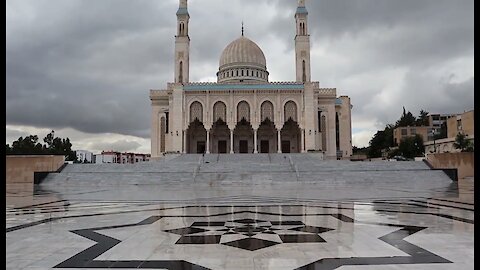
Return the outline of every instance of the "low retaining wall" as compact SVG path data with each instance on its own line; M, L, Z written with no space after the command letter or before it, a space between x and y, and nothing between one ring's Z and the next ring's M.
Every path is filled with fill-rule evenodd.
M441 153L427 154L426 158L433 168L442 169L457 169L458 174L458 178L461 179L467 177L474 177L474 152L460 152L458 153Z
M13 188L18 187L33 187L34 181L34 176L35 172L56 172L64 163L65 159L64 155L6 155L6 180L7 190L9 186Z

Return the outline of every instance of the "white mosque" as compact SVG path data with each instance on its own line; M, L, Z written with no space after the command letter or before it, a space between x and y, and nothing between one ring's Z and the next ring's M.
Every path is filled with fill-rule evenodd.
M175 60L174 83L168 83L165 90L149 90L152 109L151 150L152 159L168 152L189 153L285 153L323 152L326 158L333 159L352 156L351 105L349 96L337 96L336 88L321 88L319 82L311 81L310 39L305 0L299 0L295 16L296 25L295 50L296 82L270 82L265 56L260 47L254 42L243 35L226 46L220 56L217 82L189 82L189 54L190 50L189 25L189 15L187 7L187 0L180 0L179 8L177 12L177 34L175 38Z

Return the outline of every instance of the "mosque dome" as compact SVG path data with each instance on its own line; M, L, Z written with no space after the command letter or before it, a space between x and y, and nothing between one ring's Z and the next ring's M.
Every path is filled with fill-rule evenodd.
M268 73L266 67L266 61L264 53L256 43L245 37L243 35L226 46L221 55L219 63L219 71L217 74L218 82L231 82L254 81L268 81Z

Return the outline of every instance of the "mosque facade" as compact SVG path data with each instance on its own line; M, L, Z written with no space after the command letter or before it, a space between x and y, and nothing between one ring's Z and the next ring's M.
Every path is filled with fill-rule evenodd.
M184 153L288 153L323 152L325 157L329 159L350 157L352 152L351 111L352 107L349 96L337 96L337 89L321 87L319 81L311 81L310 41L308 15L304 0L299 0L295 16L296 29L295 42L295 60L296 82L270 82L265 55L258 45L243 34L226 46L220 57L216 83L210 82L189 82L189 58L190 50L188 0L180 0L177 16L177 33L175 37L174 80L163 90L150 90L152 114L151 133L151 155L153 159L169 152Z

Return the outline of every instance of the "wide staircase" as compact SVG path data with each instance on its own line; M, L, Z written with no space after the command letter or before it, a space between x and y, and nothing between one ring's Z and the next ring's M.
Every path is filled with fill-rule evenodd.
M442 171L431 170L424 162L412 161L404 161L400 162L390 161L355 162L344 160L325 160L318 154L189 154L170 157L155 161L132 164L69 164L59 173L50 173L41 185L53 184L58 185L66 184L85 185L137 185L187 183L194 184L223 185L228 184L232 185L259 184L278 184L296 182L316 184L357 183L361 181L367 184L377 183L386 184L391 181L414 181L421 184L422 180L432 178L449 179Z
M459 192L457 186L442 170L431 170L423 161L387 161L355 162L344 160L323 160L322 155L314 153L304 154L207 154L169 155L156 161L133 164L69 164L59 173L50 173L41 184L37 186L38 192L61 194L62 198L72 200L94 200L119 201L155 201L169 203L230 203L235 202L239 203L255 201L264 203L269 202L309 202L323 200L370 200L390 198L423 197L423 198L452 196Z

